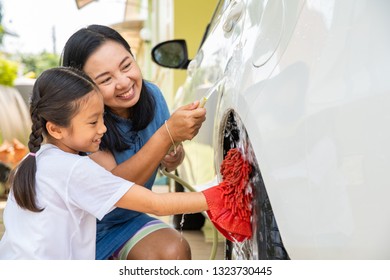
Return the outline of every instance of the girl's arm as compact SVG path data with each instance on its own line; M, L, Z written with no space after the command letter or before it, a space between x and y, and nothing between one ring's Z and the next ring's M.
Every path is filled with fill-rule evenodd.
M186 213L195 213L208 210L208 208L205 196L202 192L192 192L170 193L155 193L148 189L138 185L133 185L116 204L117 207L128 209L151 214L158 216L162 216Z
M112 154L108 152L104 152L100 151L90 155L93 160L114 174L125 179L136 183L140 185L144 185L159 165L172 145L172 142L165 125L162 125L137 153L127 160L122 163L117 165ZM204 108L197 108L199 103L198 101L182 107L175 111L167 122L171 135L175 142L180 142L192 139L198 132L205 118L206 112Z

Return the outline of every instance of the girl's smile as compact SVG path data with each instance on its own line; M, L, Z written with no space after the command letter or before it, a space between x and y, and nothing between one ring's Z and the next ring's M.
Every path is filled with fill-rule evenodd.
M81 104L78 113L72 118L70 127L59 127L60 134L52 136L57 139L50 141L64 151L71 153L88 152L95 152L99 150L101 139L106 131L103 119L104 109L103 99L100 93L95 91L93 91L84 97L86 100L79 101Z

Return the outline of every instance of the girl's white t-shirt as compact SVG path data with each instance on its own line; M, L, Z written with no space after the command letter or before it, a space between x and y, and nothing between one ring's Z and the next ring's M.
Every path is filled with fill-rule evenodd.
M16 203L11 191L5 208L3 217L5 228L5 232L0 242L0 259L95 259L96 221L115 208L115 204L129 189L134 184L114 175L96 163L87 156L81 156L64 152L53 145L47 144L42 146L36 156L37 165L36 180L37 205L45 210L37 213L22 209Z

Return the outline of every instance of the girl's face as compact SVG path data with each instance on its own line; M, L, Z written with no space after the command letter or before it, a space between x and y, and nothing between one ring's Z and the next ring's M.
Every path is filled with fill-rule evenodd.
M135 105L139 101L142 84L142 75L140 70L132 55L120 44L114 41L107 41L94 52L87 60L83 69L95 82L103 95L105 105L111 109L113 113L125 118L129 118L129 108Z
M72 118L70 126L65 128L61 128L61 138L56 141L56 145L63 150L70 153L89 152L94 152L98 151L102 136L107 130L104 124L103 118L104 112L104 106L102 94L93 91L80 101L80 106L77 114Z

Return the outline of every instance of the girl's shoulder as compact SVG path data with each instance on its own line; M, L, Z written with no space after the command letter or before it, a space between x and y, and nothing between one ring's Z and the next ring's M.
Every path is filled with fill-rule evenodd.
M45 169L47 168L51 170L61 169L65 170L67 169L71 169L74 165L79 163L81 161L89 160L89 156L83 156L66 152L63 151L54 145L50 144L43 144L36 155L37 162L39 163L39 166Z
M82 156L75 154L70 153L62 150L56 146L52 144L50 144L46 143L48 144L43 144L37 153L37 157L53 156L62 157L67 157L77 159L78 159Z

